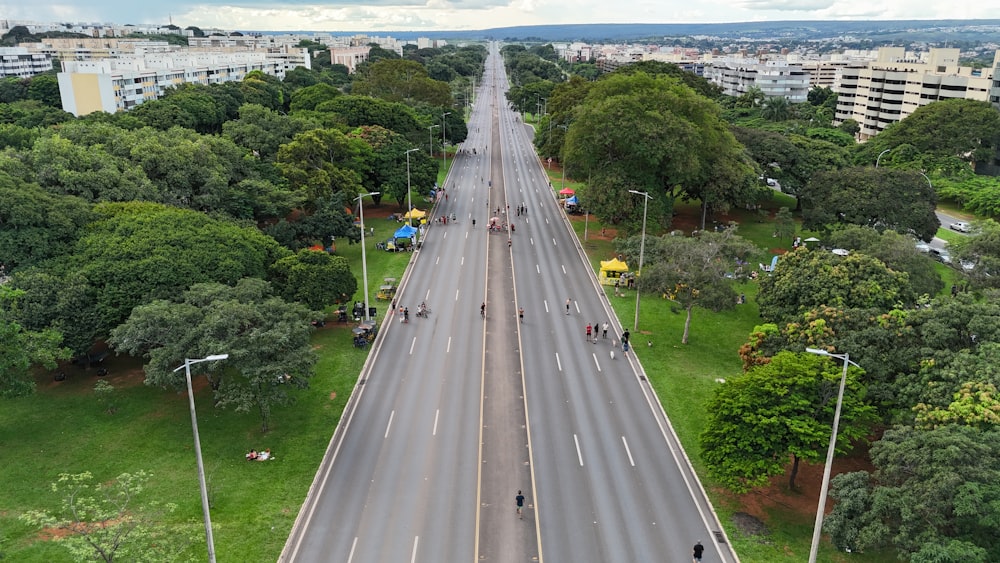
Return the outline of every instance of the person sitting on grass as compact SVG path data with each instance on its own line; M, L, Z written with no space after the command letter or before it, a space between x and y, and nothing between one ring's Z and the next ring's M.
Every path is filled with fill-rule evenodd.
M249 461L253 461L258 459L259 457L258 453L253 449L251 449L249 453L247 453L245 457Z
M269 448L264 451L259 453L258 457L257 458L258 461L265 461L271 459L271 453Z

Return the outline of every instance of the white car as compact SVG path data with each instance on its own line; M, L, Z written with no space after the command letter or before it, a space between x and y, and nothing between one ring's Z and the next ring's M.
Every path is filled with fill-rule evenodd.
M971 232L971 227L968 223L964 222L956 222L950 224L949 227L952 230L960 232L967 233Z

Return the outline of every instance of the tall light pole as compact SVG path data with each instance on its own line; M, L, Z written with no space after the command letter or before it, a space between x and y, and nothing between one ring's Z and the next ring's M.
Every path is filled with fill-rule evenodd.
M436 128L440 126L436 124L435 125L431 125L428 127L429 131L429 155L433 157L433 137L432 132L433 128Z
M208 495L198 429L191 375L191 365L203 362L224 360L228 358L228 354L209 355L200 359L185 359L183 365L176 368L174 372L184 369L189 400L189 407L192 425L198 472L200 491L208 554L208 563L215 563L216 559L213 534L211 525Z
M646 236L646 224L648 205L648 201L652 198L648 192L644 192L633 190L628 191L631 193L644 196L644 206L643 223L642 236L640 246L640 261L636 277L640 276L644 258L644 244ZM634 331L638 332L640 302L639 281L640 280L636 279L636 302L634 324Z
M409 154L420 149L418 148L413 148L406 151L407 173L407 195L408 209L407 213L408 217L407 219L408 225L412 226L412 219L413 221L412 212L413 209L412 202L410 176L410 159Z
M816 563L830 479L832 464L834 456L839 423L846 380L849 364L862 369L857 363L850 360L848 353L841 354L831 353L822 349L806 348L806 352L822 356L837 358L843 360L843 370L840 382L832 429L824 471L811 545L808 563Z
M447 172L446 157L446 151L445 147L446 141L446 124L445 117L452 114L450 112L446 112L441 115L442 119L442 168Z
M931 190L933 191L933 186L930 179L925 173L921 172L920 171L920 175L924 177L926 179Z
M361 233L362 261L363 262L364 306L364 317L366 321L370 320L369 309L369 289L367 273L366 251L365 242L365 228L363 210L363 198L367 196L373 196L380 195L380 192L362 193L356 199L359 203L359 210Z
M891 151L893 149L886 149L879 153L876 160L875 168L878 168L881 157L885 154Z
M563 160L561 153L560 155L561 177L561 189L565 189L565 164ZM565 145L565 133L568 132L568 125L562 124L558 126L564 130L563 145Z

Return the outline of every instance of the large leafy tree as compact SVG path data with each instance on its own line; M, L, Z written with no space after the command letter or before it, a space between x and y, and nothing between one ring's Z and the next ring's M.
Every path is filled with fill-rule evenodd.
M355 94L368 95L391 101L410 103L423 102L436 107L452 107L453 100L450 88L447 83L430 78L425 67L417 62L398 59L383 59L368 65L363 74L354 80L351 92Z
M800 460L812 462L821 460L828 446L841 375L841 365L812 354L783 352L773 357L771 361L729 379L717 389L707 405L708 422L700 438L702 457L711 473L729 489L739 492L766 485L771 477L782 474L790 458L789 488L793 490ZM848 373L836 448L843 454L853 441L864 437L872 420L872 409L864 403L864 389L858 382L858 373L853 367Z
M917 295L936 296L944 287L944 283L935 267L935 262L928 256L917 249L911 236L905 236L892 231L879 232L870 228L853 225L847 225L829 232L826 242L830 247L842 248L863 253L878 259L890 269L907 273L912 288Z
M621 220L626 209L633 220L642 213L642 202L620 187L630 185L664 199L667 208L654 207L651 216L654 224L665 224L674 199L683 196L719 207L748 201L753 196L746 190L755 183L753 169L740 146L721 119L719 107L673 78L636 73L632 75L612 75L590 87L584 102L576 108L566 139L564 156L577 175L590 180L582 194L584 202L593 211L612 220ZM612 193L595 194L612 188Z
M0 172L0 255L3 265L9 272L22 267L38 264L49 258L68 253L81 233L83 228L93 217L89 205L80 198L49 193L36 185L20 182Z
M828 252L801 248L782 256L773 272L761 279L758 300L761 316L771 322L780 322L794 318L804 312L827 305L836 309L867 308L888 311L899 305L909 306L915 303L916 298L906 273L892 270L876 258L860 253L853 253L844 257Z
M364 141L371 148L365 153L366 163L364 169L363 186L371 192L381 192L374 199L379 204L383 197L392 197L402 206L407 200L407 188L414 189L420 194L425 194L434 184L437 178L437 162L422 151L415 151L407 156L406 151L413 147L403 136L378 126L357 128L351 135ZM407 175L407 157L409 161L409 179Z
M408 106L399 102L391 102L373 97L352 95L339 97L320 105L318 109L322 111L335 112L349 127L370 126L379 126L403 135L421 134L421 141L425 138L426 129L420 124L414 111Z
M195 284L177 301L157 300L136 308L125 323L113 330L109 342L116 350L143 357L148 361L144 366L148 385L179 387L184 385L184 374L173 370L188 357L199 357L225 352L229 354L228 360L206 364L217 407L233 406L237 412L257 411L261 419L263 433L268 431L273 407L293 403L292 388L307 388L317 357L310 344L311 322L320 314L298 303L290 303L272 295L269 284L260 279L246 278L231 286L213 283Z
M1000 142L1000 114L989 102L963 99L947 99L933 102L919 108L906 118L883 131L867 143L859 147L859 161L874 164L882 151L904 145L911 145L915 150L915 155L932 155L936 157L956 157L969 162L987 162L992 159Z
M0 285L0 301L4 308L0 310L0 397L13 397L31 394L35 388L35 381L30 370L31 366L37 364L49 369L55 368L59 359L69 358L69 350L59 346L63 336L53 329L47 329L38 332L26 330L13 320L6 308L12 306L20 293Z
M354 197L361 190L361 171L365 152L371 150L362 140L349 137L337 129L316 129L297 134L292 141L280 147L277 157L277 165L294 190L300 191L309 202L341 192L348 197Z
M642 290L650 293L665 295L685 308L686 316L681 342L687 345L694 306L717 312L734 306L736 299L732 275L739 261L746 261L756 250L753 244L734 234L733 229L720 233L706 232L697 237L680 237L674 236L648 237L645 258L649 259L638 281ZM633 264L637 261L641 236L630 238L619 245L619 251L627 256Z
M817 173L800 193L804 228L827 230L831 225L844 224L864 225L880 231L893 230L900 233L910 234L929 242L934 236L940 224L935 212L937 197L927 180L920 173L883 168L865 167L855 167L836 171Z
M147 203L102 204L95 208L100 217L78 242L74 253L66 259L66 270L78 272L96 291L96 322L93 337L100 337L127 318L133 307L154 299L174 296L194 283L207 282L234 283L247 276L265 278L270 264L287 253L273 240L256 230L213 219L196 212Z
M1000 288L1000 224L990 218L975 223L975 228L972 235L957 241L951 246L957 258L973 265L971 272L969 272L970 280L975 287L982 288Z
M320 124L306 117L296 115L288 116L256 104L247 104L239 108L239 118L223 123L223 133L237 145L245 148L261 159L274 160L280 146L291 141L297 133L318 128Z
M902 426L889 429L872 447L870 453L875 472L856 472L839 475L832 480L831 495L838 500L824 525L836 546L856 551L866 551L890 546L896 549L900 558L908 561L926 563L937 561L992 561L1000 559L1000 545L995 540L1000 530L1000 430L949 424L929 429Z
M347 260L340 256L334 256L322 251L303 249L294 254L280 259L271 265L269 280L274 286L276 293L287 301L301 303L314 310L319 311L332 304L346 302L357 290L358 284Z

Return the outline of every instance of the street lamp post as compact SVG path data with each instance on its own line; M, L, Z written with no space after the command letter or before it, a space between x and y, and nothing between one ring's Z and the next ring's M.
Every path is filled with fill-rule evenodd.
M370 320L369 309L369 289L367 273L366 251L365 242L365 228L363 210L363 198L367 196L373 196L380 195L380 192L362 193L356 199L359 203L359 212L361 232L362 262L363 262L364 306L364 317L366 321Z
M189 400L189 407L194 439L203 516L205 529L209 563L215 563L216 559L213 534L211 525L208 495L198 429L191 375L191 365L203 362L224 360L228 358L228 354L209 355L200 359L185 359L183 365L176 368L174 372L184 369Z
M640 260L637 272L637 277L640 276L644 258L644 244L646 236L646 225L648 202L651 198L648 192L644 192L633 190L628 191L631 193L644 196L644 206L643 223L642 236L640 244ZM634 324L634 331L638 333L638 328L640 304L639 280L637 278L636 283L636 302Z
M933 186L930 179L925 173L921 172L920 171L920 175L924 177L927 181L930 189L933 191Z
M849 365L864 369L856 363L850 360L848 353L841 354L831 353L822 349L806 348L806 352L822 356L837 358L843 360L843 369L839 387L831 435L829 443L817 511L808 562L815 563L817 558L828 491L836 443L847 374Z
M891 149L886 149L879 153L876 160L875 168L878 168L881 157L885 154L891 151Z
M565 164L563 160L561 153L560 155L561 177L561 189L565 189ZM568 125L561 125L558 126L564 130L564 135L563 146L565 143L565 134L568 130Z
M433 157L433 137L432 132L433 128L436 128L440 126L436 124L435 125L431 125L428 127L429 131L429 155Z
M442 168L447 172L446 163L446 151L445 147L446 141L446 124L445 117L452 114L450 112L446 112L441 115L442 119ZM443 187L444 182L442 182Z

